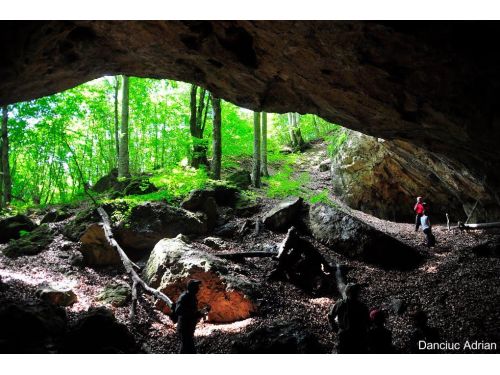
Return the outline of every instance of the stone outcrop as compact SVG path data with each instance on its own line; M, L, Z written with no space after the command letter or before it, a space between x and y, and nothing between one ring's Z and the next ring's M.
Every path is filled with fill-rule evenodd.
M380 265L389 268L412 268L417 266L421 259L420 254L413 248L346 213L338 209L325 204L320 203L311 206L309 216L309 228L312 236L335 251L349 257Z
M289 229L293 224L297 222L299 213L302 209L303 199L299 197L291 197L284 200L279 203L266 213L264 214L263 218L263 222L266 227L272 230L281 231L285 231Z
M149 285L160 290L175 301L186 288L188 279L199 279L202 283L197 296L200 309L207 304L212 307L207 320L214 322L230 322L247 318L256 312L257 308L256 299L257 293L257 285L241 273L229 262L204 252L185 242L179 236L173 239L164 239L157 243L150 256L143 272L143 278ZM170 309L159 303L159 307L168 313Z
M471 211L477 199L480 199L470 222L500 219L500 208L482 182L472 176L464 169L420 148L403 141L386 141L350 131L346 140L337 151L331 166L332 181L335 194L351 207L385 219L396 221L414 221L413 207L417 196L423 196L425 201L429 204L434 222L445 222L447 212L452 222L463 221Z
M227 177L227 180L242 190L248 189L248 188L251 184L251 177L250 172L244 170L240 170L232 173Z

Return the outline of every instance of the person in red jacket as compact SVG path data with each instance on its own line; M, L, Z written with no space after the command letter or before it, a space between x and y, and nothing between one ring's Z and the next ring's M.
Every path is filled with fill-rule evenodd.
M418 196L420 197L417 197L417 201L414 207L414 210L416 214L415 228L415 232L417 232L421 224L421 222L420 218L422 217L424 211L424 207L422 197Z

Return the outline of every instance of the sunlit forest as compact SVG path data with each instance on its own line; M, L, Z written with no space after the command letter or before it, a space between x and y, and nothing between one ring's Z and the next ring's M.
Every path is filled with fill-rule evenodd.
M213 173L215 105L212 95L204 89L182 82L126 77L126 87L122 76L100 78L61 93L5 107L11 187L5 186L4 204L9 203L10 209L22 209L30 206L69 203L87 198L85 194L100 178L119 168L119 158L126 159L127 171L122 177L146 176L159 190L142 196L141 200L162 199L172 201L181 199L193 189L203 187L209 179L220 178ZM293 162L293 153L311 141L327 137L332 150L346 138L342 128L313 115L261 113L260 118L267 120L267 148L265 156L274 174L263 173L266 194L281 196L300 192L299 186L289 179ZM254 141L254 112L219 99L221 149L220 168L223 177L239 169L251 169ZM120 154L120 143L128 139L126 153ZM191 117L196 121L194 128L190 127ZM192 116L192 105L196 108Z

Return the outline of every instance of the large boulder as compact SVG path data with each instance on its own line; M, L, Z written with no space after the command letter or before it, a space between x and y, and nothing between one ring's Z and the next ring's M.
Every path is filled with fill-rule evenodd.
M25 234L20 238L16 240L11 240L6 248L3 249L3 253L7 256L11 257L15 257L29 255L35 255L46 249L52 241L55 235L47 224L42 224L31 232Z
M152 252L143 272L144 280L153 287L159 289L175 301L186 288L187 281L191 279L197 279L202 282L198 297L199 308L208 304L212 307L208 316L208 320L214 322L232 322L250 317L257 309L256 300L257 294L257 285L247 277L243 275L229 262L198 249L182 240L181 235L173 239L162 239L155 247ZM164 305L159 305L166 313L170 312Z
M269 326L262 326L244 334L239 334L232 342L231 352L239 354L315 354L326 353L325 349L319 342L316 336L303 327L303 323L297 321L293 321L288 323L276 323Z
M179 234L190 235L198 235L205 234L208 229L208 225L206 216L196 214L181 208L176 208L171 206L164 202L149 202L133 207L125 219L118 225L115 232L115 236L120 245L126 250L142 253L145 251L150 251L155 245L159 241L163 238L172 238Z
M98 193L102 193L110 191L115 193L116 196L131 195L140 195L154 192L158 190L155 185L150 182L147 176L136 176L124 178L118 178L118 173L117 169L112 169L109 174L100 178L92 188L92 190Z
M54 348L65 333L67 325L67 318L64 309L51 305L43 303L30 304L10 303L4 304L0 308L0 353L6 354L9 353L17 354L26 353L49 353L54 352Z
M203 211L203 207L205 203L209 198L213 198L218 205L223 206L234 206L239 198L239 192L237 188L220 182L221 183L213 183L206 188L193 190L184 200L181 204L181 207L190 211Z
M102 224L98 223L93 223L88 226L86 230L80 238L81 245L80 250L83 256L83 264L90 266L100 266L117 265L121 263L121 260L117 251L112 247L110 245L105 236Z
M226 178L229 182L237 187L242 190L246 190L251 184L251 177L250 172L244 170L240 170L232 173Z
M0 243L6 243L12 239L20 239L22 232L29 232L35 229L36 227L35 223L25 215L17 215L15 216L9 217L0 221Z
M103 307L92 308L83 314L67 335L63 345L60 350L65 353L72 353L97 354L106 353L110 354L117 353L137 353L139 349L134 337L125 325L118 322L111 311Z
M309 229L314 238L315 238L335 251L349 257L354 258L388 267L407 268L415 267L419 263L421 256L415 249L361 221L337 208L321 203L311 206L309 214Z
M266 227L272 230L281 231L285 231L289 229L297 220L299 214L301 210L303 202L303 198L291 197L279 203L275 206L263 216L263 222Z
M53 223L62 221L70 217L71 217L71 213L63 209L50 209L43 217L40 222L40 224L49 223Z

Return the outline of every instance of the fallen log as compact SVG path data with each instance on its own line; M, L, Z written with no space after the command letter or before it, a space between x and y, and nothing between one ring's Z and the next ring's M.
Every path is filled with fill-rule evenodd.
M137 301L140 295L141 290L165 302L169 308L172 308L173 302L170 298L163 293L151 287L141 279L135 270L137 267L129 258L114 238L111 227L111 223L108 215L102 207L98 207L97 211L101 217L105 236L111 247L113 247L118 253L122 262L122 263L132 282L132 300L130 314L130 319L134 320L136 311Z
M255 251L253 252L238 252L226 253L214 254L217 256L221 258L228 259L240 259L253 257L254 258L261 258L277 256L278 254L277 252Z
M500 222L492 222L490 223L486 223L468 224L464 224L463 223L462 228L467 229L480 229L495 228L500 227Z

